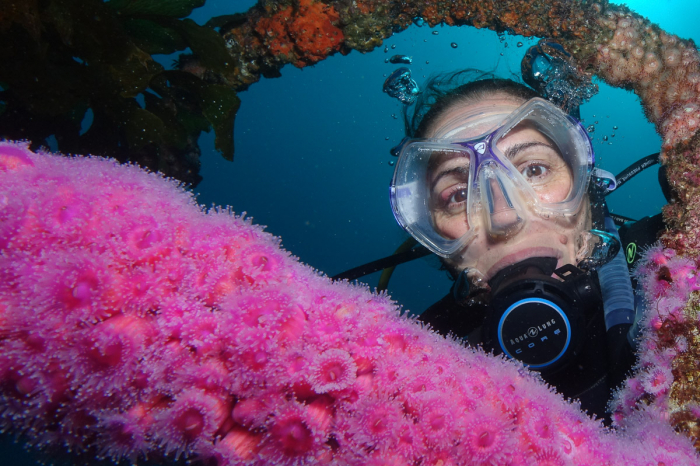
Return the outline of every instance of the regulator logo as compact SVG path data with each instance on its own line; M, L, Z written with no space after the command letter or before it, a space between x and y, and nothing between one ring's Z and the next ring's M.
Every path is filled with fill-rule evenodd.
M534 338L542 331L556 324L556 319L551 319L539 325L531 327L523 334L519 336L514 338L510 338L510 344L513 345L517 343L520 343L527 339ZM555 331L555 335L559 334L559 331Z

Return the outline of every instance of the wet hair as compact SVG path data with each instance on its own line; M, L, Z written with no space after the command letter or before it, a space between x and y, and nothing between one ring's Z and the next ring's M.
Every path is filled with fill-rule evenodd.
M433 75L424 85L423 89L411 111L406 106L404 109L404 115L405 131L407 136L416 138L425 137L432 124L445 112L456 105L472 103L496 94L508 96L520 102L524 102L540 95L530 87L517 81L497 77L493 73L470 69L455 72Z

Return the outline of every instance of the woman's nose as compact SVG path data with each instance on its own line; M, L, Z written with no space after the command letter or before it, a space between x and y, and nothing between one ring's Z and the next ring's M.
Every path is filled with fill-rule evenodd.
M505 184L497 170L492 167L486 167L482 172L481 186L483 210L485 217L485 224L488 235L495 239L506 239L511 237L517 233L523 227L524 223L521 206L519 204L517 199L509 193L505 186Z

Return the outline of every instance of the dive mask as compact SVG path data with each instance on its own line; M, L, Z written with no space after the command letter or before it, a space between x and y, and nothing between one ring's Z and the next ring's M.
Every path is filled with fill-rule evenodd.
M469 244L481 231L495 239L504 240L514 236L534 219L550 222L568 222L582 211L582 204L593 172L594 156L589 136L579 122L546 100L534 98L514 110L508 105L480 107L446 122L433 132L437 137L430 139L404 139L396 151L398 159L390 188L391 205L396 220L410 234L433 253L446 258L464 254ZM588 244L584 247L590 253L596 246Z

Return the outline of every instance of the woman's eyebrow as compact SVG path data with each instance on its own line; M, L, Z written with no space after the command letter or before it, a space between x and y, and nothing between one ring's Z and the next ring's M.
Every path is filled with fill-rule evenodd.
M446 170L439 172L431 184L430 191L432 192L435 188L435 187L442 178L455 174L464 175L468 176L469 172L469 166L460 165L451 169Z
M528 148L536 146L541 146L546 147L556 152L558 152L556 148L549 144L543 142L535 141L526 142L513 145L507 148L505 152L505 156L510 160L510 159L514 158L517 153Z

